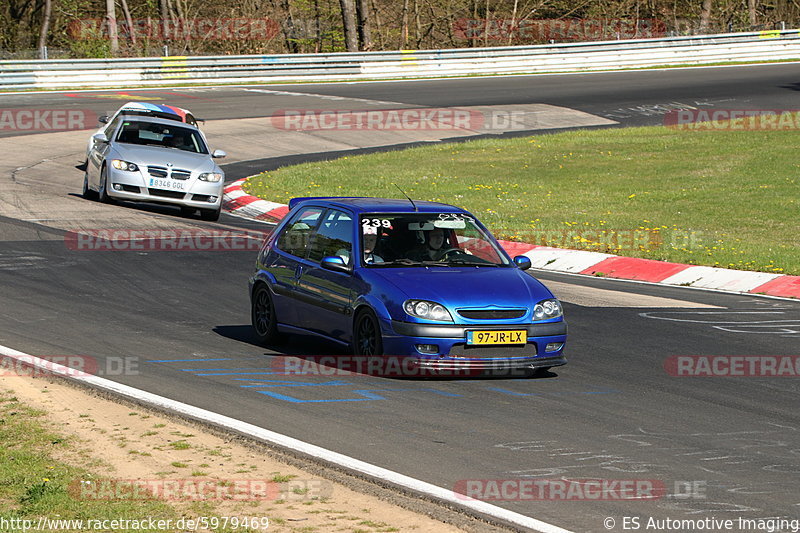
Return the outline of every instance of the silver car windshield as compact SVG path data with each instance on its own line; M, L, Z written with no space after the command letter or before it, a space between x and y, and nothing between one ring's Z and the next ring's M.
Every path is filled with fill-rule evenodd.
M507 266L511 263L498 249L487 233L472 216L464 213L375 214L362 215L360 222L362 261L364 265L379 267L404 266Z
M195 130L177 125L167 125L158 123L133 121L123 121L115 142L130 144L156 146L203 154L208 154L208 150L200 134Z

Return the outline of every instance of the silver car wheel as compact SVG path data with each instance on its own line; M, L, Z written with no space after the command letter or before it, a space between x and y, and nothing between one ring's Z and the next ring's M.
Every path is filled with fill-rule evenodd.
M88 179L88 172L85 172L84 176L83 185L82 197L85 199L92 200L97 197L97 193L89 188Z
M111 203L112 200L107 191L107 186L108 174L107 167L104 166L101 172L101 175L99 187L99 193L98 193L100 201L104 203Z

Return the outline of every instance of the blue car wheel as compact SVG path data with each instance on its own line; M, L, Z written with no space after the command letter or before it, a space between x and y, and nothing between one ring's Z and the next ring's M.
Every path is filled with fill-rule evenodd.
M279 335L277 329L277 319L273 302L268 288L263 284L258 284L253 292L251 303L251 320L258 342L264 344L275 343L278 339Z
M383 354L383 344L382 337L378 320L374 313L368 309L364 309L358 313L355 319L354 336L353 346L355 355L362 356L374 356Z

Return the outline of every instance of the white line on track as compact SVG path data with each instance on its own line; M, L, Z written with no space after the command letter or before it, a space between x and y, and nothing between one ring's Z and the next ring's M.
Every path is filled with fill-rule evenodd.
M533 531L544 533L573 533L568 530L482 501L457 498L454 492L420 480L275 432L229 417L93 375L75 375L75 371L61 365L0 345L0 355L47 371L135 401L179 414L242 434L334 464L375 479L379 479L450 504L475 511Z

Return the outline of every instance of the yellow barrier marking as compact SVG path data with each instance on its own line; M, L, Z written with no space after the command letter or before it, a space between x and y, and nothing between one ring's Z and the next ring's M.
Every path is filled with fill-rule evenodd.
M161 78L185 78L184 73L188 72L188 65L187 56L164 56L162 59L162 69L169 69L171 72L162 73Z

